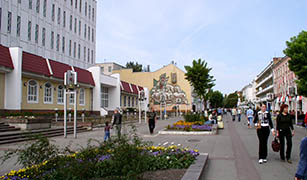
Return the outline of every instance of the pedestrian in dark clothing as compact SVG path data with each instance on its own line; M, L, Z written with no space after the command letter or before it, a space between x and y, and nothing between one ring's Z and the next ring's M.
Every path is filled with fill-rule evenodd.
M277 135L279 138L281 147L280 150L280 157L282 161L285 161L285 137L287 141L287 147L286 156L287 162L291 164L293 162L289 159L291 158L292 142L292 136L294 136L294 130L291 116L288 112L288 105L284 104L283 104L280 109L280 112L278 116L276 121L277 125L276 130L277 128Z
M255 127L259 127L257 130L257 134L259 141L259 164L266 163L267 161L268 149L267 145L268 143L268 139L271 131L274 136L275 136L275 131L273 127L273 123L272 122L270 113L267 111L266 110L266 106L267 105L263 104L260 111L256 114L256 116L254 120ZM259 124L260 122L260 126L258 126Z
M104 141L106 141L110 139L110 133L111 125L110 127L108 120L105 124L105 132Z
M156 121L157 118L156 113L153 107L151 110L152 111L148 113L148 122L150 134L153 134L154 132Z
M117 109L115 110L114 111L113 122L112 126L116 126L115 127L117 134L117 135L120 140L121 132L122 116Z
M304 121L303 126L306 127L307 127L307 112L304 119Z
M300 151L300 160L298 164L297 170L295 176L295 180L307 180L307 137L304 137L302 141L301 140Z

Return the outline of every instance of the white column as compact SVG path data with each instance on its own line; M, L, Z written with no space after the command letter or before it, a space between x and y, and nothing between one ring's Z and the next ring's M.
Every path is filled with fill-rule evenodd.
M74 93L74 138L77 138L77 90L75 89L73 93Z
M22 85L23 87L22 78L22 49L18 47L12 47L14 48L9 48L10 53L13 63L14 67L13 71L6 74L5 77L5 98L4 103L5 109L12 110L21 110L22 96Z

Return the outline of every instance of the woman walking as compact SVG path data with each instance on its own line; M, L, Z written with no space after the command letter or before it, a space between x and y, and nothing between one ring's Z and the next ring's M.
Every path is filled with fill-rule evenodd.
M156 113L153 107L151 108L151 112L148 113L148 122L150 133L151 134L155 133L154 132L155 124L156 124L156 120L157 118Z
M257 134L259 142L259 164L262 164L267 162L268 149L267 145L269 136L271 131L274 136L275 136L275 131L273 127L273 123L272 122L270 113L267 111L266 110L266 106L264 103L261 107L261 111L258 112L254 120L255 127L257 128Z
M288 163L292 164L292 161L290 160L291 156L292 144L292 136L294 136L294 129L293 127L291 115L288 112L288 105L284 104L283 104L280 109L280 112L278 116L277 115L277 119L276 123L277 123L276 127L277 131L277 135L279 138L281 147L280 150L280 157L282 161L285 161L285 137L287 141L287 145L286 158Z

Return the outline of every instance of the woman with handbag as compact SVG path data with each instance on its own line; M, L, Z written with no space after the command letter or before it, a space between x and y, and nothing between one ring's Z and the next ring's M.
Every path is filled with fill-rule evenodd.
M292 164L292 161L290 160L291 156L292 144L292 136L294 136L294 129L293 127L291 115L288 112L288 105L284 104L283 104L280 109L280 112L278 116L277 117L276 124L277 122L276 130L277 128L277 135L279 138L281 147L280 148L280 157L282 161L285 161L285 137L287 141L287 145L286 158L288 163Z
M275 132L272 121L270 113L267 111L266 110L266 106L264 103L261 107L261 111L259 111L256 115L255 120L254 118L254 123L257 130L257 134L259 142L259 164L262 164L267 162L268 148L267 143L268 145L268 139L270 134L270 130L272 132L273 136L275 136Z

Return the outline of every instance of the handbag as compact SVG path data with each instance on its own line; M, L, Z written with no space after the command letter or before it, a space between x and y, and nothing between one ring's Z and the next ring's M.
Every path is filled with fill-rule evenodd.
M276 136L272 142L272 148L274 152L279 152L280 151L280 147L281 147L279 139L278 139Z

